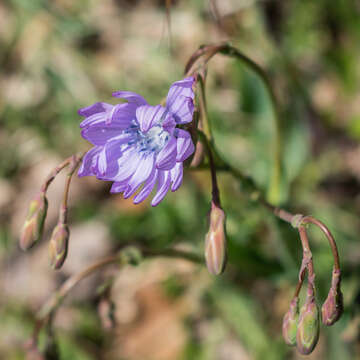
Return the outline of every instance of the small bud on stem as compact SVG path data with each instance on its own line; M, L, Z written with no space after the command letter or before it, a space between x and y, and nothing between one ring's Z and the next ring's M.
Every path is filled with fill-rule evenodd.
M305 302L300 311L296 340L297 349L301 354L306 355L310 354L314 349L318 341L319 335L319 310L315 299L313 286L309 284L307 296Z
M23 227L22 232L19 243L21 248L24 250L28 250L30 248L41 238L43 230L44 222L46 215L48 206L48 202L44 192L39 192L35 197L32 201L31 201L27 218Z
M290 307L288 311L285 315L283 319L282 330L283 337L287 345L292 346L296 345L296 340L297 328L299 316L299 299L296 295L292 300L290 304Z
M212 205L210 215L210 225L208 233L206 234L205 247L205 255L207 267L209 272L214 275L218 275L223 272L226 264L226 245L225 222L225 214L223 210L212 201Z
M322 321L325 325L330 326L334 324L341 316L343 312L343 297L340 286L341 280L341 271L334 269L332 275L332 283L327 298L324 303L322 307Z
M65 260L67 255L69 235L70 235L68 226L64 220L66 219L66 215L60 217L59 221L54 229L50 240L49 247L50 266L56 270L61 268Z

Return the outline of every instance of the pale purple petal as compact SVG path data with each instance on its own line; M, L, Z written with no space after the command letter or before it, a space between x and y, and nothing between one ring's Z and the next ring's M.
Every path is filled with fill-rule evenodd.
M121 150L122 146L130 140L131 136L128 134L123 134L113 138L106 143L99 155L98 160L97 168L98 172L97 171L97 176L103 178L112 179L117 174L118 168L118 159L123 155L123 151Z
M117 91L112 94L114 97L121 98L126 100L130 103L134 103L138 106L145 105L147 104L146 100L140 95L137 94L133 92L127 91Z
M171 181L170 171L163 171L159 170L158 181L158 185L157 192L153 199L152 198L151 205L153 206L157 206L163 199L168 191L170 187Z
M136 116L136 111L137 105L133 103L125 103L121 104L118 104L114 106L111 112L108 117L107 124L111 124L113 125L120 126L125 129L125 128L129 127Z
M186 160L190 155L194 152L195 148L191 138L190 133L184 130L180 129L176 129L175 131L175 135L177 138L177 154L176 161L178 162Z
M160 124L166 109L160 105L155 106L146 105L142 106L141 106L136 109L136 117L138 122L140 126L140 130L143 132L147 132L151 127L157 124Z
M113 105L101 102L98 102L94 104L84 108L82 108L78 110L78 114L81 116L88 117L98 113L101 113L109 111L112 109Z
M85 154L78 172L78 176L81 177L86 176L90 176L95 175L93 168L96 165L98 156L102 148L96 146L91 149Z
M117 193L122 192L126 189L127 185L127 181L122 181L124 182L114 182L112 185L111 190L110 188L110 193Z
M137 169L128 182L128 186L125 192L124 193L124 198L128 198L129 197L140 187L142 183L148 179L152 172L154 167L154 153L152 153L141 159L141 160L137 168Z
M183 124L191 122L193 117L194 105L193 100L195 95L192 87L195 81L194 77L190 77L177 82L171 85L167 98L166 104L166 108L171 112L174 117L177 124Z
M175 138L171 137L164 147L158 154L156 163L156 167L159 169L164 170L168 170L172 168L175 164L176 163L177 149L177 142Z
M134 197L133 202L136 204L140 203L148 197L152 191L155 185L158 178L158 173L159 171L154 167L152 171L152 173L148 179L145 183L144 186L138 194Z
M100 126L102 127L94 126L91 126L84 128L81 132L82 137L90 142L94 145L103 145L109 140L116 136L120 135L123 130L121 127L113 126Z
M183 163L181 162L177 162L174 168L170 170L172 184L171 187L171 191L175 191L181 186L183 178Z
M133 175L137 168L140 162L140 157L136 150L132 151L133 150L128 150L130 151L125 152L123 156L122 155L118 161L118 169L116 175L112 178L107 180L111 180L120 182L130 178Z
M105 126L108 118L108 113L104 112L100 112L102 113L97 113L85 118L80 124L80 128L85 128L91 126Z

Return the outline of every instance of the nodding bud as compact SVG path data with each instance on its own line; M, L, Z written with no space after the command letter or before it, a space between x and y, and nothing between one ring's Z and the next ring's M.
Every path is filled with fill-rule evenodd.
M296 338L297 330L299 315L299 299L296 295L292 300L290 304L290 307L287 313L284 315L282 327L282 331L283 337L287 345L292 346L296 345Z
M22 250L26 250L30 248L41 238L43 230L44 222L46 215L48 206L48 202L44 192L40 192L40 193L36 195L34 199L31 201L28 214L24 225L22 231L20 238L19 244Z
M330 326L334 324L341 316L343 312L343 296L340 288L341 278L341 271L334 269L332 275L332 283L327 298L324 303L322 307L322 321L325 325Z
M115 326L115 315L114 317L115 310L115 306L113 302L108 298L107 297L103 297L100 301L98 305L98 313L101 321L102 327L106 330L110 330L114 328Z
M318 341L319 335L319 310L315 300L315 296L312 290L311 293L307 295L305 303L301 309L299 319L297 331L296 341L297 349L301 354L306 355L311 353L314 349Z
M61 222L59 222L54 229L50 240L49 247L50 266L56 270L61 268L66 258L67 254L69 235L69 229L67 225Z
M205 245L205 255L207 267L209 272L214 275L219 275L224 271L227 259L226 248L225 220L225 214L223 210L212 202L212 205L210 215L210 225L208 233L206 234Z

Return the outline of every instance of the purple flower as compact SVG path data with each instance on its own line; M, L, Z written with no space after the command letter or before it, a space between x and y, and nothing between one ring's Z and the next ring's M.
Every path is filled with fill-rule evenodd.
M79 110L79 114L86 119L80 124L82 136L95 146L86 153L78 173L79 177L95 175L100 180L114 181L111 189L112 193L123 193L124 198L128 198L138 191L133 200L136 205L148 197L157 183L157 191L150 205L155 206L162 201L169 189L176 191L182 183L183 173L183 163L194 151L194 146L190 134L176 126L192 122L194 107L194 92L192 88L195 80L192 76L173 83L168 93L165 107L160 105L150 106L143 97L133 92L123 91L114 92L113 96L127 100L127 102L114 105L100 102Z

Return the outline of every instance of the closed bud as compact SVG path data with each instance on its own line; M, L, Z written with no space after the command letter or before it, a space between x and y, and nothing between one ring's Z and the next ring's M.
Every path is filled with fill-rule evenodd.
M290 304L290 307L287 313L284 315L282 327L282 331L283 337L287 345L292 346L296 345L296 338L297 330L299 315L299 299L298 297L294 297Z
M98 305L98 313L101 321L102 327L106 330L110 330L114 328L115 326L115 318L114 314L115 310L115 306L113 302L107 297L103 297L100 301Z
M50 266L56 270L61 268L66 258L67 254L69 235L69 229L67 225L61 222L59 222L54 229L50 240L49 247Z
M26 250L30 248L41 238L43 230L44 222L46 215L48 206L48 202L44 192L41 192L31 201L28 214L24 225L22 231L19 242L21 249Z
M223 210L212 202L212 206L210 214L210 225L208 233L206 234L205 245L205 255L207 267L209 272L214 275L219 275L224 271L227 259L226 248L225 220L225 214Z
M297 345L297 349L301 354L306 355L311 353L314 349L318 341L319 335L319 310L312 291L312 294L307 296L305 303L301 309L299 319L297 331L296 341Z
M334 324L341 316L343 311L343 296L340 287L341 278L341 274L340 270L334 270L332 274L332 284L326 300L325 301L322 307L322 321L325 325L330 326Z

